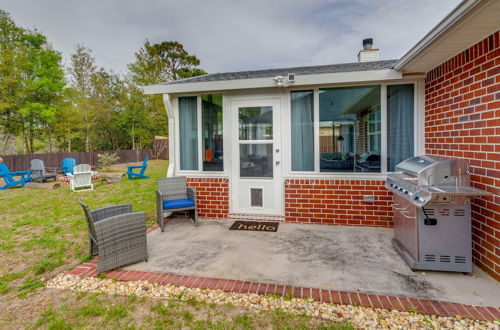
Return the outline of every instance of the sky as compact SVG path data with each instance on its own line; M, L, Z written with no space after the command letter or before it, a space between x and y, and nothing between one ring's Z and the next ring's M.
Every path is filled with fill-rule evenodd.
M461 1L457 0L238 0L14 0L0 0L0 9L7 11L18 25L28 28L36 28L47 36L54 48L62 53L66 65L76 45L81 44L92 49L98 65L118 73L126 73L128 63L134 62L134 54L146 40L157 42L174 40L183 44L188 52L197 56L201 61L201 67L210 73L232 71L355 62L363 38L374 38L374 47L380 48L380 59L396 59L402 56L454 8Z

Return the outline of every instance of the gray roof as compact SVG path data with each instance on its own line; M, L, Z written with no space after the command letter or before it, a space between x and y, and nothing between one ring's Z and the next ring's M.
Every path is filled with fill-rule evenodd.
M391 69L398 60L382 60L384 61L379 61L356 63L348 63L328 65L310 66L288 68L247 71L220 73L216 73L199 76L161 83L167 85L187 83L194 83L233 80L263 78L271 78L280 75L285 76L289 73L294 73L297 75L306 75L345 72L350 72L376 70Z

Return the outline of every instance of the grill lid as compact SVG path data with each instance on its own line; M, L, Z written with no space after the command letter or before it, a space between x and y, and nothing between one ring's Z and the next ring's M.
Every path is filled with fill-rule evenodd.
M467 161L462 159L454 159L431 155L421 155L423 156L412 157L400 163L396 167L396 171L401 172L416 178L419 186L461 186L469 184L468 174L469 172L469 165Z
M387 178L386 187L396 194L403 197L419 207L423 206L430 202L435 203L448 203L463 204L469 202L470 198L483 195L491 195L490 193L470 186L469 165L467 161L462 159L455 159L429 155L424 155L410 158L402 162L396 166L397 173L390 173Z

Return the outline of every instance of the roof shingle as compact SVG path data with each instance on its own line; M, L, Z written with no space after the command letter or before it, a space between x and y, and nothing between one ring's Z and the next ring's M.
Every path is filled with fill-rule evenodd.
M220 73L216 73L199 76L161 83L164 85L168 85L188 83L196 83L234 80L264 78L270 78L281 75L285 76L289 73L294 73L299 76L301 75L322 74L330 73L363 71L376 70L391 69L398 60L383 60L385 61L380 61L356 63L348 63L328 65L310 66L288 68L245 71Z

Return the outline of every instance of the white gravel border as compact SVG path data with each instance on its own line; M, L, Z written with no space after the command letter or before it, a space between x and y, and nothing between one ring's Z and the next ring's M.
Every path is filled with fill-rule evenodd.
M55 289L68 289L81 292L116 294L124 296L133 294L137 296L164 299L178 299L183 300L194 299L208 303L227 304L243 307L256 312L279 308L292 314L304 314L314 317L341 322L349 322L353 327L369 329L418 329L423 328L432 329L500 329L500 321L488 322L468 319L460 316L450 317L417 314L410 312L402 312L391 310L345 305L338 305L315 301L311 299L288 299L272 296L262 296L255 294L246 294L207 289L179 287L171 285L160 285L154 282L140 281L121 282L114 280L89 277L82 277L70 274L61 274L47 282L47 287Z

